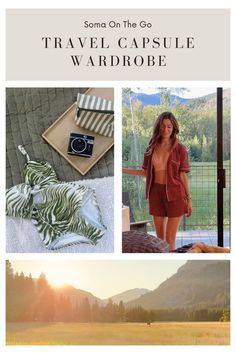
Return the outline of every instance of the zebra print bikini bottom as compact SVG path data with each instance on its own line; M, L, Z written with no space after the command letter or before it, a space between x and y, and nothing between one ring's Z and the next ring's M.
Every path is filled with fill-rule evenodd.
M31 219L38 231L47 249L54 250L73 244L84 243L97 244L98 240L104 235L106 228L103 223L100 209L96 197L95 191L76 182L62 182L58 180L55 172L51 165L47 162L36 160L31 160L23 147L19 146L19 150L26 156L27 162L23 171L25 182L18 185L14 186L6 191L6 215L13 217L18 217Z

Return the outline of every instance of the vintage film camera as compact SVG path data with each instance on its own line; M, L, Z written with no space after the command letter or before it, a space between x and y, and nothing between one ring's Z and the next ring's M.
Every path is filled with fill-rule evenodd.
M92 156L94 141L95 138L92 136L75 133L71 133L70 135L68 149L67 153L70 155L75 155L79 156L90 157Z

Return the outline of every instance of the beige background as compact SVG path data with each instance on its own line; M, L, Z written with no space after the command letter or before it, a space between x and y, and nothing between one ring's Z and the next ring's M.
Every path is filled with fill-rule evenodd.
M9 9L6 13L6 80L156 80L230 80L229 52L230 36L229 30L230 26L230 11L226 9L192 9L184 10L176 9L166 10L162 9L134 10L121 9L113 10L80 10L76 9L64 10L35 9L37 10ZM149 55L157 56L161 54L167 56L167 67L152 66L132 67L101 67L73 66L70 55L82 55L86 57L91 55L95 58L99 55L128 55L132 56L140 55L144 56ZM186 37L190 36L195 37L195 49L119 49L116 43L118 38L123 36L130 38L135 37L138 42L141 37ZM45 49L41 39L45 36L56 36L63 37L66 42L69 37L105 37L110 49L82 49L78 48L72 49ZM109 20L113 20L121 24L121 28L84 28L84 20L91 22L104 22L108 25ZM124 28L123 21L128 19L138 24L142 20L152 24L152 28Z

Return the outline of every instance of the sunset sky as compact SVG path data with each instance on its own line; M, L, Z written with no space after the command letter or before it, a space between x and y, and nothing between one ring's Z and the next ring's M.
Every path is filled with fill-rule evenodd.
M167 261L157 260L153 261L145 260L86 260L74 261L64 260L60 261L54 260L49 261L29 260L13 260L11 263L15 272L22 272L27 276L30 272L33 278L37 278L42 272L45 273L49 282L54 285L58 285L69 284L77 288L91 292L94 295L103 299L133 288L145 288L152 290L158 287L158 285L175 273L179 267L183 265L186 261Z

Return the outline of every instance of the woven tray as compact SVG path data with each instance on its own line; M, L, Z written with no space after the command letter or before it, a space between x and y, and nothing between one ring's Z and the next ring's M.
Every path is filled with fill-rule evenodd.
M84 176L99 160L114 144L114 139L97 134L88 130L89 129L82 128L76 125L74 119L76 111L76 102L71 106L42 134L43 138L62 156L78 171ZM95 137L93 151L93 156L89 158L85 157L77 156L72 156L67 154L67 150L69 141L69 137L71 132L87 135L91 135ZM88 90L87 89L86 94L97 96L108 99L114 100L114 90L111 88L92 88Z

